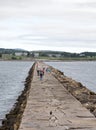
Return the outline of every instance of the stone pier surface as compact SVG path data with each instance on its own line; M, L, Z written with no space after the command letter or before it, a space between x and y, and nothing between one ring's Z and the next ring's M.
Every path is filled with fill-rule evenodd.
M39 77L38 75L37 77L36 67L35 65L35 69L32 84L30 91L29 96L25 110L23 114L22 119L19 130L96 130L96 119L86 108L82 106L82 104L71 95L64 87L52 74L52 72L45 72L43 79L44 80L40 80ZM48 66L43 63L39 62L38 64L39 68L47 67Z

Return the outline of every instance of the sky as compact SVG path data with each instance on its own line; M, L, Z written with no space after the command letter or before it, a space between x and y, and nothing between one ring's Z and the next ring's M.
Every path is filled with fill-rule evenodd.
M57 51L76 52L82 52L87 51L96 52L96 0L0 0L0 48L20 48L31 51L34 50L52 50Z

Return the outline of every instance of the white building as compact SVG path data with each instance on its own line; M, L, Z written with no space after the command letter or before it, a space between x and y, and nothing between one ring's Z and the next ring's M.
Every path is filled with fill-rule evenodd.
M34 53L34 57L39 57L39 53Z
M18 56L27 56L27 52L15 52L15 55Z

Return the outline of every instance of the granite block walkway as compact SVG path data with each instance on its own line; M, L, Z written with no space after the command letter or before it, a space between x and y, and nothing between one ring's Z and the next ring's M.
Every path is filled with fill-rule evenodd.
M34 75L31 88L29 95L28 101L23 115L21 124L19 130L96 130L96 119L87 109L83 107L81 103L74 98L64 87L50 72L45 72L42 82L39 78L39 76L37 76L36 67L35 68ZM39 62L39 67L42 68L47 66Z

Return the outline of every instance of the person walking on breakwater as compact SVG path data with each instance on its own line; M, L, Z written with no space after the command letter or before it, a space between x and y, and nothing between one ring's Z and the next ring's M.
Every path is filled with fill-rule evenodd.
M37 72L37 76L39 76L40 69L37 61L36 68Z
M38 67L37 70L37 76L41 75L40 74L39 75L40 71Z
M50 68L47 67L46 70L46 72L51 72Z
M41 80L42 80L44 75L44 71L42 70L39 71L40 79Z

